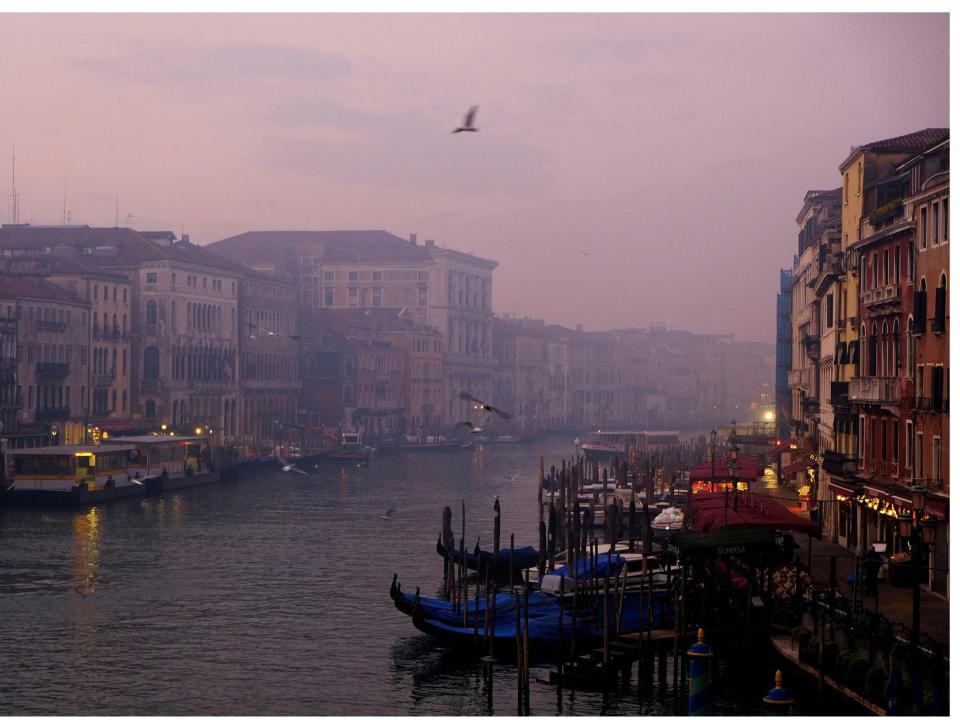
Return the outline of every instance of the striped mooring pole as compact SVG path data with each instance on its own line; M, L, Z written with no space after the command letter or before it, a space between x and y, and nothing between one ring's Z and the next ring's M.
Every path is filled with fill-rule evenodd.
M707 714L710 700L710 666L713 653L710 647L704 643L704 629L700 627L697 634L697 642L692 645L687 653L690 660L688 710L690 716Z
M763 701L768 707L771 715L784 715L789 714L790 707L794 702L787 691L782 687L782 672L778 669L775 674L775 687L771 689L763 699Z

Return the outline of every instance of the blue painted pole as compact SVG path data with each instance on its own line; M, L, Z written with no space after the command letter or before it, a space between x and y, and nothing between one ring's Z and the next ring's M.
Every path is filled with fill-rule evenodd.
M692 645L687 653L690 660L689 690L688 703L688 714L692 716L708 714L710 699L710 666L713 653L710 647L704 643L704 631L702 627L698 629L697 642Z
M771 689L763 699L771 714L776 715L784 715L789 714L790 707L794 704L794 700L782 686L782 672L778 669L775 674L775 687Z

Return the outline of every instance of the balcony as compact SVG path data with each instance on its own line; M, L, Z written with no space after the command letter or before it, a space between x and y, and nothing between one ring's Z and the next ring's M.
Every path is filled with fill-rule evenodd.
M850 380L849 396L850 402L864 404L900 404L900 388L898 378L868 377L862 377Z
M69 363L50 362L38 362L36 365L36 377L47 377L66 378L70 373L70 367Z
M803 339L803 343L808 356L814 359L818 359L820 356L820 335L809 334Z
M831 381L831 392L830 401L833 406L849 406L849 382L841 381Z
M69 419L71 413L69 407L48 407L44 408L38 408L36 412L36 421L42 421L58 420L63 421Z
M913 478L912 483L916 486L925 487L928 491L937 492L942 492L944 488L944 482L942 477L940 478Z
M889 304L899 304L901 297L901 285L892 284L881 287L862 291L861 298L865 307L872 307Z
M914 397L909 399L913 409L920 412L939 413L948 413L948 398L942 398Z
M157 393L161 391L162 384L159 379L144 379L140 381L140 390L143 392L153 392Z
M801 404L804 413L815 414L819 412L819 399L815 397L804 397Z
M847 478L852 477L856 474L858 461L855 456L839 453L835 451L827 450L823 452L823 459L821 465L823 471L838 478Z
M115 369L108 372L94 374L94 385L97 387L103 387L110 386L116 378L116 372Z
M39 320L37 323L37 329L41 330L59 332L64 332L67 328L67 324L63 322L48 320Z
M147 337L153 337L157 336L158 332L158 328L156 324L144 324L144 330L143 335Z
M797 369L789 371L788 378L788 384L792 387L806 387L811 385L811 374L810 369Z
M0 317L0 333L15 334L17 333L18 324L16 318Z
M15 378L17 366L17 358L6 357L4 358L0 358L0 380L13 381Z

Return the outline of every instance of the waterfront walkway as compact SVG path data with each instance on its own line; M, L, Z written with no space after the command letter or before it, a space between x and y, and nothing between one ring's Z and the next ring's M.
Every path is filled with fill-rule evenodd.
M816 539L808 540L808 536L794 532L794 538L800 548L801 562L806 567L808 556L808 542L810 542L810 572L817 584L823 586L830 584L830 556L837 556L837 588L848 598L852 599L853 587L846 579L856 568L855 552L836 544ZM876 610L893 623L900 623L906 627L904 633L907 637L912 626L913 596L913 587L895 587L885 580L879 580L877 596L864 595L864 608L871 612ZM947 600L921 587L920 600L920 633L928 635L944 647L945 655L949 657L949 604ZM789 507L796 508L798 504L796 494L787 486L770 488L760 481L754 491L773 497ZM809 517L809 513L799 513L803 517Z

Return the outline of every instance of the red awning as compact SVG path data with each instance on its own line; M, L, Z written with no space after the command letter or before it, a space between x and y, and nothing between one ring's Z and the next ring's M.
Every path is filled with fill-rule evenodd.
M693 468L690 472L691 481L700 480L715 480L721 482L732 480L729 468L729 458L725 456L717 459L714 463L707 461ZM755 480L763 474L762 470L751 457L743 455L737 458L740 465L740 481L746 481Z
M687 518L694 529L700 532L710 532L724 528L758 527L801 532L813 535L820 535L820 529L818 525L791 512L786 506L771 498L755 493L741 493L737 499L737 509L734 511L734 494L714 493L698 493L690 496L688 500Z
M815 463L808 458L803 458L800 460L781 467L781 473L785 475L793 474L806 468L815 466Z

